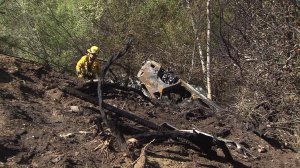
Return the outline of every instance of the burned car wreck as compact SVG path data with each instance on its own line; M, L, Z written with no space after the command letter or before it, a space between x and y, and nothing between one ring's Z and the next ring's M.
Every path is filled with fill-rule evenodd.
M145 94L149 97L156 99L160 99L164 97L173 98L175 94L178 102L183 99L188 98L194 100L199 99L203 101L207 105L213 108L217 111L221 109L217 104L207 98L204 94L197 90L191 85L174 75L174 73L168 69L166 70L162 68L161 64L151 60L144 63L137 75L142 87Z

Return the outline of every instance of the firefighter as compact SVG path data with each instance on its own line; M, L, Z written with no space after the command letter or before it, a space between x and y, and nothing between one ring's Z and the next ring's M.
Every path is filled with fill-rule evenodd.
M95 46L92 46L91 48L87 50L87 54L81 57L81 59L77 62L76 69L77 76L80 78L93 79L97 78L100 70L100 62L96 59L100 50L99 47Z

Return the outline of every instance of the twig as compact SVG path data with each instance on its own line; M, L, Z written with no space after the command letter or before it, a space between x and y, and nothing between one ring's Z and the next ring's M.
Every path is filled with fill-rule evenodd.
M148 146L156 140L154 138L152 141L147 144L142 148L140 156L131 164L134 165L134 168L141 168L145 167L146 161L146 151Z

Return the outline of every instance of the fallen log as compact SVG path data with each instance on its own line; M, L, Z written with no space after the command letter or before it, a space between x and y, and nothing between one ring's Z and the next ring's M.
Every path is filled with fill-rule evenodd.
M255 134L264 140L272 146L277 149L282 149L280 148L284 147L284 144L282 143L277 139L276 138L269 135L265 134L265 131L261 130L253 130L254 135Z
M200 99L207 105L212 109L214 109L217 113L226 110L224 109L211 100L206 97L206 96L199 92L189 84L186 82L182 80L180 80L181 85L187 89L192 95L193 99L197 99L198 98Z
M148 97L144 95L142 91L138 89L130 87L122 86L118 83L103 83L102 88L103 86L103 90L112 89L112 88L118 90L124 91L133 92L137 94L143 98L145 100L155 106L156 106L160 104L155 100ZM96 79L92 80L89 80L79 86L73 88L80 90L88 86L92 88L95 87L97 87L98 83L98 80Z
M227 146L234 147L236 151L244 155L253 157L254 159L258 158L253 155L244 147L240 144L233 141L215 137L215 136L196 130L180 130L173 126L165 123L161 125L155 123L135 115L131 113L117 108L113 106L103 102L103 108L121 117L123 117L135 122L141 125L156 131L143 134L136 135L135 138L145 138L147 137L151 139L156 138L170 138L174 139L181 138L185 139L196 145L207 153L210 153L212 146L216 146L220 147L228 160L233 160L233 159ZM81 99L96 105L98 105L98 101L97 99L70 87L65 86L60 88L61 90L74 96L81 98Z
M154 123L140 117L128 112L117 108L104 102L103 103L103 108L114 113L119 116L122 117L126 118L144 126L149 128L153 130L159 130L160 128L161 127ZM98 101L97 98L92 97L84 93L70 87L65 86L61 86L60 89L65 92L77 97L81 99L91 103L95 105L98 105Z
M125 87L120 85L116 83L113 83L109 84L104 84L103 88L104 86L104 88L108 87L117 89L125 91L130 91L135 93L139 95L145 100L149 102L153 105L159 105L159 103L158 102L154 100L149 98L150 97L145 96L142 91L131 87Z
M184 140L183 141L189 141L186 143L190 143L197 146L200 150L209 155L215 156L216 154L212 149L213 146L216 146L222 149L226 159L229 161L233 161L232 155L231 154L228 148L225 143L217 138L212 136L208 134L204 134L195 132L191 133L192 132L187 132L180 130L169 130L167 131L159 131L144 133L145 134L134 135L133 137L137 139L145 139L145 138L149 139L153 139L153 138L157 139L161 139L163 138L168 139L172 139L181 141L183 138Z

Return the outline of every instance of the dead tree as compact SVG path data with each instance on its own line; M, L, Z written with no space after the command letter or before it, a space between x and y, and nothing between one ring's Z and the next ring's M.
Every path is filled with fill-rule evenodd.
M187 6L188 7L186 7L189 12L190 18L191 16L192 26L194 31L195 37L195 42L198 47L199 54L202 68L203 74L206 74L206 68L202 49L199 36L200 32L199 34L199 25L197 25L195 17L193 11L192 11L190 3L191 3L190 0L186 0Z
M126 144L124 138L122 134L117 127L117 125L113 120L108 117L104 111L103 106L103 90L102 92L105 77L108 71L110 66L118 59L125 55L125 54L129 49L132 39L130 39L127 43L124 49L117 54L112 56L108 61L104 67L103 67L101 72L99 75L98 86L97 91L98 89L98 96L99 102L98 100L99 106L99 110L101 114L101 116L105 124L111 131L114 136L117 140L120 146L124 149L126 149Z
M211 100L212 99L211 86L210 68L211 64L210 47L210 35L211 29L210 12L210 0L207 0L207 64L206 68L207 72L206 74L207 80L207 89L208 93L207 94L207 98Z

